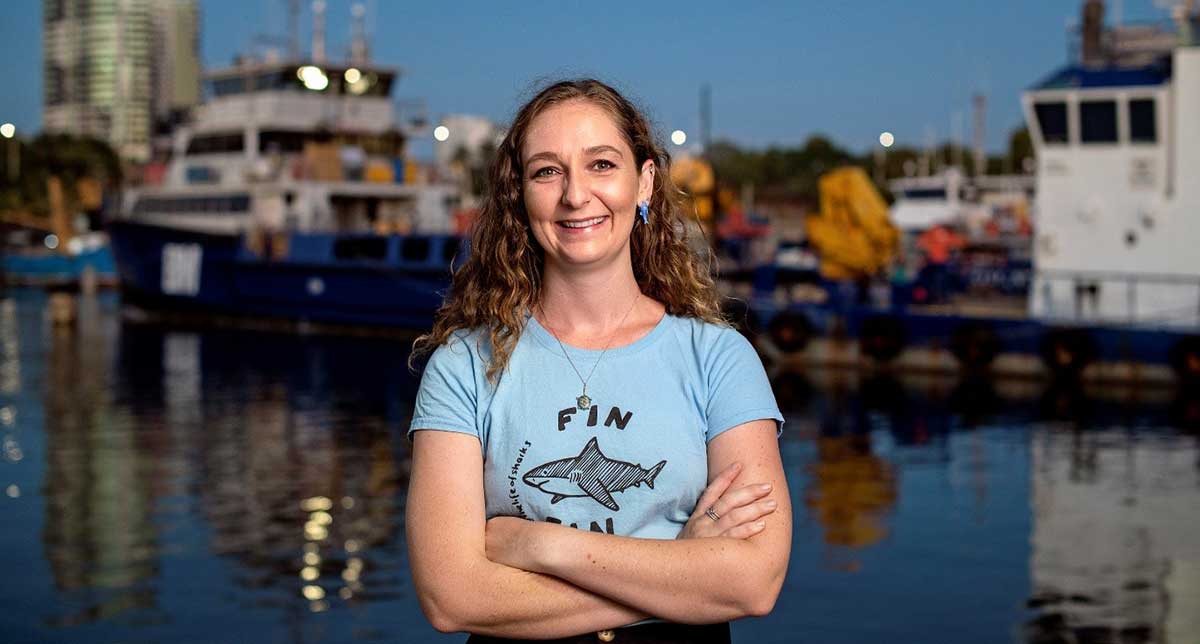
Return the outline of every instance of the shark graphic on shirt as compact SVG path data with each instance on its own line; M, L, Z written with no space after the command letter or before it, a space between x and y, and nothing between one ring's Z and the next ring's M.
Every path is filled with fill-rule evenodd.
M600 450L597 439L593 436L578 456L552 461L532 468L522 476L523 482L552 496L551 503L555 504L567 497L589 497L612 511L621 509L611 495L645 483L650 489L654 489L654 480L666 464L665 459L650 469L645 469L635 464L607 458Z

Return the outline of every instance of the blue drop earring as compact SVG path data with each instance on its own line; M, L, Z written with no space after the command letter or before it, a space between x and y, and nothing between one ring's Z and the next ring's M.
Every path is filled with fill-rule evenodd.
M639 203L637 207L637 214L642 220L644 224L648 224L648 201L644 201Z

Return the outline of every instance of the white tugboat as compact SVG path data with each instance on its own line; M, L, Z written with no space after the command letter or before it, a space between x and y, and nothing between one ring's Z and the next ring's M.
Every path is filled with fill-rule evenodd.
M1148 30L1137 42L1128 37L1123 48L1120 30L1102 31L1103 3L1091 0L1085 6L1081 62L1057 71L1023 95L1023 104L1037 155L1037 236L1034 252L1035 277L1029 300L1030 313L1038 319L1188 330L1200 327L1200 169L1200 49L1193 34L1196 19L1184 6L1177 9L1178 32L1153 38Z

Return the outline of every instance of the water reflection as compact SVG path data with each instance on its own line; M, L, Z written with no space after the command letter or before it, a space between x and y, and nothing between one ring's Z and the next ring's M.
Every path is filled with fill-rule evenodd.
M827 554L827 563L836 568L853 571L862 564L842 549L865 547L881 541L887 534L887 517L897 498L896 470L893 465L873 452L872 430L879 422L888 423L890 413L904 408L899 399L903 397L900 385L888 377L876 377L862 383L856 393L848 390L844 381L832 381L819 422L820 431L816 438L816 459L807 466L811 481L804 494L804 503L822 528L824 542L835 549Z
M406 412L397 400L416 386L405 368L405 343L335 339L310 340L228 332L175 332L121 324L111 311L106 319L91 319L83 306L78 328L46 327L45 379L42 400L46 444L44 551L60 601L46 608L45 624L58 629L105 621L142 626L167 623L162 595L180 593L180 588L163 589L166 559L201 533L205 551L235 564L228 581L245 592L226 594L221 600L234 610L275 610L291 619L298 608L314 613L363 602L404 599L401 493L407 481L407 462L398 429Z
M1084 430L1077 427L1048 425L1036 429L1031 444L1034 525L1030 566L1033 587L1029 605L1039 613L1027 626L1030 642L1084 641L1161 642L1192 642L1200 631L1200 540L1195 539L1200 523L1193 511L1200 506L1200 473L1196 467L1193 438L1159 431L1131 432L1125 428Z
M51 625L64 626L112 618L128 612L151 610L155 603L155 580L159 568L160 534L150 515L161 490L155 459L161 434L138 432L113 417L106 375L112 359L112 344L103 340L110 321L103 318L94 299L89 306L81 307L79 329L52 325L46 326L44 383L41 387L46 447L45 516L42 538L54 583L64 599L46 619Z
M289 336L219 330L168 330L120 322L116 298L81 299L79 325L69 329L51 327L44 318L44 297L23 292L0 301L0 476L9 521L0 566L37 564L36 573L0 589L5 605L32 607L26 616L0 616L5 641L241 641L267 637L280 641L462 641L433 632L416 609L405 556L403 510L409 463L404 431L415 391L403 340ZM821 642L970 640L1047 642L1146 641L1180 644L1200 641L1200 554L1195 546L1200 502L1200 399L1185 391L1098 389L1077 384L942 378L913 374L813 371L772 373L772 385L788 419L780 445L796 505L791 571L774 614L734 625L738 641L789 642L803 634Z
M997 523L997 507L1012 490L1005 473L1016 465L1026 473L1028 518L1026 612L1020 631L1027 642L1193 642L1200 636L1200 519L1191 508L1200 508L1200 454L1196 435L1200 406L1190 390L1099 389L1072 382L998 382L971 376L958 381L876 374L817 373L787 375L786 391L806 391L796 414L814 419L817 430L802 438L815 444L805 465L804 510L820 531L822 548L794 553L839 574L850 572L872 576L872 566L894 570L894 564L881 560L880 548L902 551L915 532L937 539L941 557L960 560L961 572L982 581L994 573L970 561L990 558L989 549L1004 546L999 534L986 534L988 526ZM903 508L905 496L914 494L932 466L951 479L950 498L908 498L908 503L943 504L952 515L960 502L967 518L986 532L978 543L952 543L956 520ZM915 513L942 524L933 534L910 526ZM950 595L935 598L948 610L965 609ZM888 581L872 580L873 587L857 589L868 594L887 588ZM939 556L926 552L923 566L937 567ZM964 497L952 493L956 488L970 493ZM873 603L859 594L852 601ZM929 631L914 629L914 637Z

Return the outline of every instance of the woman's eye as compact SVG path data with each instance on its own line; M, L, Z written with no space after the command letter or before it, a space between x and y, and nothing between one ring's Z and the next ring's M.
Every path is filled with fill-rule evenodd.
M596 161L593 165L596 169L601 170L607 170L612 169L616 167L612 162L603 159Z
M533 178L542 178L550 176L551 174L555 172L555 168L547 166L537 170L532 174Z

